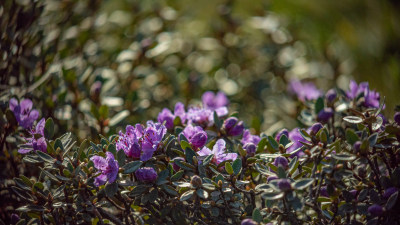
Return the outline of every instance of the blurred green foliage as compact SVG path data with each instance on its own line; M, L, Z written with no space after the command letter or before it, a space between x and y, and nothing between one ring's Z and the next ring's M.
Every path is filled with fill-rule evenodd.
M162 107L172 107L178 100L188 104L199 104L188 99L198 99L205 90L223 90L232 100L231 108L240 112L246 124L255 128L257 132L264 131L271 133L285 126L292 127L296 125L296 107L290 97L285 95L287 81L293 78L312 80L323 90L335 84L345 90L351 77L367 81L387 98L387 106L391 110L397 102L399 78L399 45L400 30L398 9L400 5L394 1L298 1L242 1L145 1L123 0L104 1L94 0L45 0L41 1L19 0L6 0L1 3L1 56L3 60L0 64L2 98L3 102L13 96L32 98L45 117L55 117L56 132L61 133L75 128L80 138L113 132L128 124L155 118ZM102 86L99 95L92 86L96 82Z

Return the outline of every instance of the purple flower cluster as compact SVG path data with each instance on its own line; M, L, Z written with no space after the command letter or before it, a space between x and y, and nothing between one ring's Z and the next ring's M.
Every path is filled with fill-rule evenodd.
M214 145L212 150L206 147L204 147L199 151L197 152L199 156L207 156L213 154L214 156L212 161L217 164L227 160L236 160L236 159L238 155L235 153L226 153L226 144L224 140L223 139L219 139Z
M121 131L119 133L119 139L116 144L117 150L123 150L127 156L135 159L140 158L140 160L145 161L149 160L153 155L153 154L158 148L167 130L165 126L159 123L155 123L152 121L147 121L147 128L140 124L136 124L135 127L128 125L126 128L126 134Z
M317 99L318 97L322 96L322 92L316 88L316 87L313 83L309 82L302 82L298 80L294 79L290 81L288 88L289 92L296 95L298 99L304 102L304 101Z
M261 139L260 137L256 135L253 135L249 132L251 131L247 129L245 131L244 129L243 136L241 142L243 145L243 149L246 150L246 151L249 156L253 156L255 154L257 146Z
M143 168L139 168L135 173L136 178L140 181L146 183L151 183L157 180L157 173L154 168L150 167L141 167Z
M244 129L243 121L237 121L239 120L235 117L229 117L224 121L223 128L228 136L238 136L242 134Z
M221 111L227 110L227 108L225 108L229 105L229 101L225 94L223 92L219 92L216 94L210 91L206 91L202 96L202 101L204 108L207 108L212 110Z
M108 181L109 183L113 183L116 179L118 174L119 167L118 162L114 159L114 155L110 152L106 152L106 158L104 158L100 156L93 156L89 159L94 163L95 168L101 173L100 175L96 177L94 182L95 186L100 186L104 184Z
M45 119L43 117L37 124L35 128L30 131L31 136L30 138L26 138L27 143L24 145L29 147L28 148L24 147L23 147L17 151L21 154L25 154L28 153L32 151L38 151L47 152L47 145L46 140L44 136ZM36 137L39 136L41 137Z
M179 117L180 118L182 123L185 123L186 117L186 115L185 111L184 104L180 102L179 102L175 104L174 114L169 109L165 108L158 114L158 122L161 123L165 122L165 125L167 129L172 129L174 126L174 121L176 117Z
M188 125L187 125L183 131L183 135L187 138L189 142L195 150L201 148L206 144L207 140L207 133L199 126L193 126L190 124Z
M352 100L357 98L362 95L364 97L364 101L363 103L365 107L379 108L380 94L377 92L369 89L369 83L367 82L363 82L359 84L357 84L353 79L350 83L349 87L349 91L347 91L347 97Z
M39 118L39 113L38 111L34 109L32 111L32 108L33 104L31 100L27 99L22 100L19 104L17 100L18 99L12 98L9 103L9 107L10 109L14 114L14 115L20 126L26 129L30 129L32 126L35 120Z

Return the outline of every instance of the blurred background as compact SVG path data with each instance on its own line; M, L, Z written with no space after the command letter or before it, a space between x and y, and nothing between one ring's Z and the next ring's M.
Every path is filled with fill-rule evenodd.
M321 90L337 87L347 90L350 79L369 82L371 87L386 97L386 117L393 115L395 105L399 103L400 87L400 2L395 0L351 0L329 1L307 0L258 0L246 1L212 0L193 1L117 0L1 0L0 6L0 107L4 113L11 97L30 98L43 117L52 117L56 125L56 138L69 130L78 144L84 137L97 142L100 134L113 135L128 124L143 123L147 120L156 118L163 107L172 108L178 100L186 104L200 104L201 94L208 90L225 92L231 101L230 110L239 112L247 127L252 127L253 132L270 134L284 127L291 128L300 125L296 117L299 106L287 92L288 81L295 79L314 82ZM8 218L15 202L8 184L13 182L11 178L23 174L30 176L30 170L24 167L16 145L22 143L22 138L15 135L7 138L6 147L0 154L0 198L0 219ZM4 120L0 120L0 134L4 132Z
M14 96L31 98L43 117L52 117L56 120L58 135L70 130L79 139L90 137L96 139L99 133L106 134L114 133L127 125L156 118L159 111L164 107L172 108L178 100L188 104L198 104L202 93L208 90L225 92L231 100L231 111L238 111L246 124L257 132L271 133L283 127L291 128L297 125L296 116L296 106L291 96L286 93L288 80L295 78L314 82L322 91L332 87L348 88L349 80L369 81L371 87L386 97L388 115L392 115L400 93L400 3L396 1L353 0L331 1L303 0L292 1L286 0L275 1L267 0L239 1L205 0L201 1L73 0L6 0L0 3L1 59L0 63L2 107L6 107L7 100Z

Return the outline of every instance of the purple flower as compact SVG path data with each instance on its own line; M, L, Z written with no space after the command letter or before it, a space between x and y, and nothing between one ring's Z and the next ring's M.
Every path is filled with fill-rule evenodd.
M244 151L245 149L247 153L249 156L254 156L256 152L256 146L252 143L246 143L243 147Z
M354 153L356 153L360 151L361 143L362 145L361 141L356 141L353 145Z
M298 80L294 79L295 80L291 80L288 87L289 92L293 93L294 94L298 97L298 99L302 101L311 100L317 99L318 97L322 96L322 92L316 88L316 87L313 83L309 82L305 82L303 83Z
M156 181L157 177L157 172L153 169L155 168L149 167L141 167L143 168L139 168L135 173L136 178L140 181L146 183L151 183L155 181Z
M165 120L165 125L167 129L172 129L174 126L174 121L176 117L180 117L182 123L184 123L186 119L186 114L183 103L179 102L175 105L174 115L169 109L165 108L158 114L158 118L157 118L159 123L163 123Z
M283 129L281 130L276 134L275 139L278 143L279 142L282 135L285 135L287 138L289 135L289 133L287 129Z
M16 119L21 127L28 129L32 127L33 123L37 118L38 120L39 112L36 110L32 110L32 101L28 99L23 99L18 105L18 101L14 98L12 98L9 103L9 107L12 112L13 112Z
M214 123L213 115L213 111L209 109L202 108L196 107L190 107L186 115L187 115L187 123L189 124L193 123L203 127L209 127L213 125Z
M136 124L135 127L128 125L126 128L126 133L119 132L119 138L116 145L118 151L122 149L128 157L135 158L140 158L140 160L145 161L149 160L153 155L153 154L158 148L163 138L166 133L166 127L159 123L155 123L152 121L147 121L147 127L145 128L140 124Z
M276 167L282 167L283 169L287 169L288 167L288 161L285 157L279 156L276 158L275 159L273 163Z
M244 131L243 136L241 142L244 146L247 143L254 143L252 144L256 145L260 142L261 138L260 137L256 135L252 135L248 129L247 129L245 130Z
M96 155L91 157L90 160L93 161L95 168L101 173L100 175L96 177L94 182L95 186L100 186L104 184L108 181L109 183L113 183L116 179L118 174L119 167L118 162L114 159L114 155L110 152L106 152L106 158L101 157Z
M333 116L333 110L330 108L325 108L319 112L317 118L318 116L318 120L325 123L329 121L328 120Z
M373 216L381 216L383 213L383 208L379 205L375 204L373 205L368 208L368 212Z
M224 122L223 127L226 132L228 136L237 136L242 134L244 129L243 122L238 120L236 117L228 117Z
M208 108L214 110L219 109L217 108L225 107L229 105L229 101L225 94L223 92L219 92L216 94L210 91L206 91L202 96L202 101L204 108Z
M356 198L358 191L354 189L348 192L354 197L352 198Z
M11 213L11 218L10 223L13 224L17 224L19 222L20 218L18 214L13 213L12 215Z
M349 87L349 91L347 91L347 97L352 100L355 99L362 94L363 94L364 98L364 106L367 107L379 108L379 105L380 95L378 92L370 90L368 82L363 82L358 85L357 84L353 79L350 83Z
M47 152L47 145L46 140L44 137L44 132L45 120L43 117L37 124L35 128L30 131L31 136L30 138L26 138L27 143L24 145L29 147L25 148L22 148L17 151L21 154L25 154L28 153L32 151L38 151ZM39 136L37 135L41 135L41 137L36 137L34 136Z
M327 91L325 96L328 103L333 103L337 96L337 94L335 90L333 89L331 89Z
M172 166L174 170L175 171L179 171L180 170L180 166L179 166L174 162L173 161ZM175 157L172 161L178 160L179 161L184 161L186 160L182 157Z
M325 197L329 197L328 191L327 190L327 186L323 186L322 188L321 186L320 195Z
M183 135L187 138L191 145L196 149L201 148L206 144L207 138L207 133L199 126L195 126L195 127L190 124L183 129Z
M279 179L277 184L279 189L282 191L286 191L291 190L291 183L289 179Z
M400 124L400 112L396 112L394 116L394 120L399 126Z
M258 223L251 219L244 219L243 221L242 219L241 225L257 225Z
M207 156L213 154L214 156L212 161L217 164L227 160L236 160L236 159L238 155L235 153L225 153L226 149L226 144L224 140L223 139L219 139L214 145L212 150L206 147L204 147L199 151L197 152L199 156Z
M309 128L308 132L312 135L314 135L318 133L321 128L322 130L323 126L321 123L316 123L314 124Z
M306 141L302 136L300 132L299 128L296 128L289 132L289 139L294 143L287 149L287 153L291 153L292 152L303 146L303 144L299 142L301 141L303 142L307 142ZM303 151L298 151L298 152L290 156L293 157L295 156L300 157L304 155Z
M387 199L393 194L399 190L397 187L390 187L386 189L383 195L384 198Z

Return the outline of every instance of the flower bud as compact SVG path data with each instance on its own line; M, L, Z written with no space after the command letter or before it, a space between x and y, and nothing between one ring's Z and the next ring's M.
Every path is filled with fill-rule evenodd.
M394 116L394 120L399 126L400 124L400 112L396 112Z
M333 89L329 89L331 90L328 90L325 96L328 103L333 103L337 96L337 94L335 90Z
M11 218L10 223L13 224L17 224L19 222L20 218L18 214L13 214L15 213L11 214Z
M368 212L373 216L381 216L383 213L383 208L379 205L375 204L373 205L368 208Z
M199 148L203 147L206 144L207 138L206 132L202 131L204 132L199 132L194 135L191 140L191 143L194 147Z
M155 170L151 167L141 167L143 168L139 168L135 173L136 178L140 181L146 183L151 183L157 180L157 174Z
M196 188L197 188L201 187L202 183L202 179L197 175L193 175L195 176L192 176L190 183Z
M328 190L327 192L327 188L328 187L325 186L321 187L320 191L320 195L324 197L329 197Z
M223 127L226 132L227 135L230 136L237 136L242 134L244 129L243 122L241 121L238 122L238 119L235 117L228 117L224 122Z
M353 197L354 198L356 198L358 191L354 189L349 192Z
M184 161L186 160L182 157L177 157L173 159L174 163L173 161L172 166L174 170L175 171L179 171L180 169L180 167L176 164L175 163L176 160L180 161Z
M291 183L289 179L280 179L278 182L278 188L282 191L286 191L291 190Z
M333 115L333 110L330 108L325 108L319 112L318 115L318 120L322 122L327 122Z
M312 125L309 130L310 134L313 135L317 134L319 130L323 128L323 125L320 123L316 123Z
M282 135L286 135L284 136L289 137L289 133L287 129L283 129L281 130L277 133L275 138L277 142L279 142Z
M249 219L244 219L243 221L242 219L241 225L257 225L257 222L253 221L255 220Z
M356 141L353 146L353 149L354 153L358 153L360 151L361 143L362 145L361 141Z
M285 157L279 156L274 160L273 164L278 167L281 167L286 170L288 167L288 161Z
M394 187L390 187L386 189L383 195L384 198L387 199L393 194L398 191L398 188Z
M256 146L252 143L246 143L243 147L246 151L249 156L254 156L256 151Z

